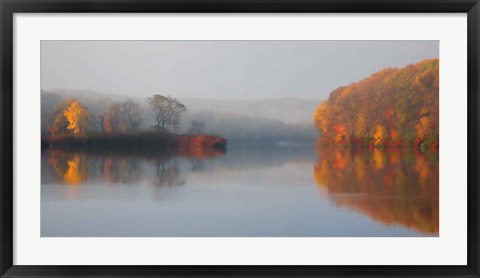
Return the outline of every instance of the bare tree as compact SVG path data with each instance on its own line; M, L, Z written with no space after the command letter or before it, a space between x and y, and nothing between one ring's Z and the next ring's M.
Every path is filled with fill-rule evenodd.
M90 110L89 125L88 123L89 127L88 130L95 133L101 133L105 132L104 127L104 121L105 109L104 107L102 112L98 109L94 109Z
M204 132L205 124L204 122L198 121L192 121L191 123L191 127L189 133L193 135L203 134L202 133Z
M170 132L175 134L179 132L180 118L179 114L178 116L172 117L173 118L169 121L168 125L170 128Z
M95 116L94 121L95 131L104 132L105 132L104 127L104 115L102 114Z
M121 110L122 124L124 132L130 133L134 133L138 131L140 125L141 119L141 113L140 108L138 104L132 101L129 100L124 102L121 105Z
M148 98L147 101L151 109L152 115L155 121L155 125L153 128L159 132L165 132L169 131L174 132L178 128L180 116L182 112L186 111L186 107L175 98L170 96L165 96L157 94Z

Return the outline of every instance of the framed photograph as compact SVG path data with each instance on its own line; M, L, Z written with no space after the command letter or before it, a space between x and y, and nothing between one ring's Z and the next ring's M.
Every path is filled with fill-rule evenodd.
M162 0L142 1L1 1L1 191L0 277L108 277L122 276L193 277L227 276L257 277L301 277L412 276L479 277L479 193L478 189L479 41L479 1L305 1L277 0L255 1Z

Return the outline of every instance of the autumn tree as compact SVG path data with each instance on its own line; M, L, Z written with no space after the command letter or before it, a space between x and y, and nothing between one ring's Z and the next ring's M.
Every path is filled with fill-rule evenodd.
M438 78L439 74L438 59L431 59L402 68L386 68L361 81L333 90L330 94L329 98L319 105L314 115L314 123L321 135L321 141L339 144L358 144L380 146L413 145L438 146L439 96Z
M169 96L165 96L158 94L148 97L147 101L154 119L155 123L154 129L159 132L175 132L178 127L180 120L180 116L182 112L186 111L186 107L180 102L176 98Z
M83 106L75 99L70 99L62 101L58 104L52 112L50 117L49 130L52 136L73 134L74 135L81 135L85 134L88 128L89 124L89 117L88 110Z
M84 106L80 105L78 101L74 100L70 102L70 103L66 110L63 113L69 124L66 129L70 130L74 135L83 135L87 131L89 120L89 115L87 110Z
M103 119L103 128L104 132L109 133L119 133L120 131L120 105L116 103L110 103L106 108L103 114L102 121Z
M57 105L56 106L51 113L47 121L48 129L50 133L51 136L65 135L68 132L67 127L69 125L68 121L64 115L63 113L64 111L68 106L71 100L63 100Z

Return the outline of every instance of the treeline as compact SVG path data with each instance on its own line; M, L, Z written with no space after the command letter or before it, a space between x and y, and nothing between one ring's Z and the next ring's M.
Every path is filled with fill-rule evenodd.
M146 103L148 107L149 122L154 123L151 127L142 129L142 122L144 121L142 108L139 103L130 100L109 103L100 112L96 109L89 110L86 106L81 104L78 100L73 98L63 100L54 107L47 117L46 122L46 127L48 131L48 137L83 137L94 134L117 135L129 135L148 132L152 132L164 134L177 134L179 131L180 118L182 113L186 111L186 107L174 97L157 94L146 99ZM199 134L203 132L204 124L197 121L192 121L190 132L194 134Z
M387 147L400 146L408 146L438 148L439 134L439 59L431 59L401 68L386 68L361 81L333 90L330 94L329 98L318 106L313 118L314 124L321 134L320 142L327 144L364 146L383 146Z
M195 135L196 134L212 134L227 138L233 144L266 145L279 142L314 143L317 137L317 132L312 122L306 116L314 113L317 101L313 100L291 99L220 100L205 98L192 99L188 98L182 99L177 100L185 106L187 111L180 113L180 117L169 123L165 122L166 133ZM60 119L65 123L63 112L73 99L88 111L88 120L83 133L79 137L98 135L113 136L124 135L130 138L132 134L145 133L158 133L154 116L146 98L136 98L119 95L111 95L98 92L61 90L63 91L42 91L41 96L42 101L41 110L42 138L52 137L51 129L54 118L60 114ZM67 136L73 137L71 130L66 130L63 123L58 131L56 137ZM247 106L252 106L253 111L248 111Z

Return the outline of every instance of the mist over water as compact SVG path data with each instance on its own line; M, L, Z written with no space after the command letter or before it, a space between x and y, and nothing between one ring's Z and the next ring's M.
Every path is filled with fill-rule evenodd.
M261 147L229 146L228 151L167 155L157 152L106 151L102 153L48 149L42 153L42 167L41 236L46 237L77 236L81 237L104 236L162 237L167 236L284 236L288 237L355 236L438 236L438 153L422 153L408 149L384 150L322 149L313 144L296 145Z
M439 41L323 41L41 41L41 237L346 237L439 236L439 176L438 143ZM325 143L331 147L321 147L316 143Z

